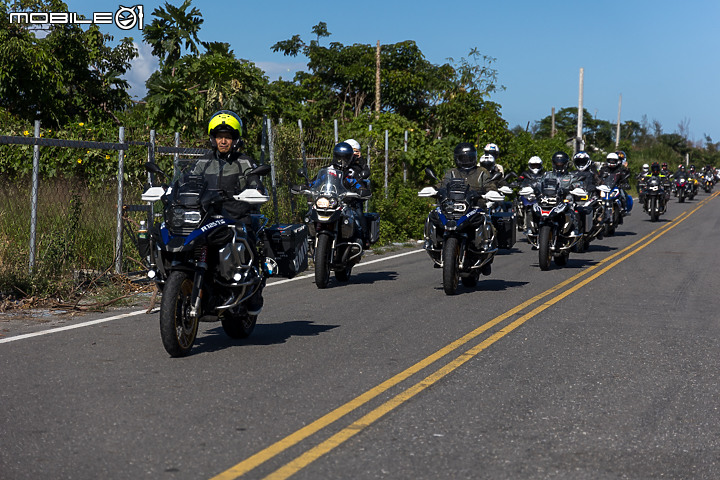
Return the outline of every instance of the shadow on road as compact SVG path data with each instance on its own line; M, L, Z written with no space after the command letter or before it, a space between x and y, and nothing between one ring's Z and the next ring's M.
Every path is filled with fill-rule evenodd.
M485 291L488 292L497 292L507 290L511 288L522 287L530 282L524 282L510 281L499 279L492 279L490 280L479 280L476 287L467 287L460 283L459 284L456 291L456 295L466 294ZM435 288L435 290L442 291L444 287L440 286Z
M340 326L338 325L324 325L316 324L312 321L297 320L280 323L268 324L258 323L250 337L246 339L232 339L226 335L221 326L209 330L203 334L199 334L193 348L193 354L213 352L241 345L272 345L285 343L290 337L307 336L317 336Z
M327 288L334 288L349 284L355 285L362 284L373 284L377 282L388 281L393 281L398 277L398 273L394 271L386 271L382 272L370 272L352 273L348 281L346 282L340 282L333 275Z

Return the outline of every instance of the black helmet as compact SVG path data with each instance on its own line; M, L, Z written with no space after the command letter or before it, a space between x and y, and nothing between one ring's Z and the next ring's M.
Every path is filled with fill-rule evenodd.
M553 170L558 173L566 173L568 169L569 157L565 152L559 151L552 155L551 159Z
M454 150L454 158L457 168L462 169L469 170L477 165L477 151L475 147L472 143L462 142L457 145Z
M573 160L575 166L578 170L583 171L587 170L591 164L591 157L585 151L581 151L574 155Z
M348 167L350 164L354 154L353 149L351 145L345 142L341 142L336 144L333 150L333 161L337 164L344 168Z
M653 162L651 165L650 169L653 175L654 174L659 174L661 169L660 164L659 166L658 162Z

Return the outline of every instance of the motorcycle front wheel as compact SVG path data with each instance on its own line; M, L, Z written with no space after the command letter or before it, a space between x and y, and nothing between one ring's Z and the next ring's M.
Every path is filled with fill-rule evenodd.
M659 214L658 212L657 197L653 196L651 199L650 210L651 221L655 223L658 219Z
M459 268L459 242L457 238L449 237L446 240L443 246L442 254L443 272L443 288L446 295L454 295L458 286L459 276L458 272Z
M552 235L552 230L550 225L544 225L540 228L538 240L539 264L541 270L545 271L549 270L551 261L550 250L550 243Z
M188 277L187 272L177 271L171 271L163 289L160 311L160 326L162 342L167 352L173 357L179 357L186 356L190 351L197 334L199 319L190 317L191 297L193 285L192 279Z
M317 287L321 289L326 288L329 282L330 274L330 256L331 252L330 243L331 240L330 235L324 234L318 236L317 246L315 252L315 282Z

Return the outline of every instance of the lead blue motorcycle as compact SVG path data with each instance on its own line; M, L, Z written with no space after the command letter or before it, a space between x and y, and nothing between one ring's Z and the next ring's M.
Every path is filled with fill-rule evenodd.
M252 334L258 315L248 313L247 302L263 285L275 262L266 263L263 241L263 229L267 221L263 215L251 215L251 227L222 215L219 206L227 199L217 185L217 176L195 174L197 163L207 160L198 160L176 176L170 186L153 186L142 195L142 199L149 202L162 201L164 221L155 229L151 237L149 277L155 280L162 295L160 310L160 326L162 341L167 352L175 358L189 354L196 337L200 321L221 321L224 331L232 338L244 338ZM247 189L232 197L238 201L253 205L265 203L270 198L255 189ZM259 176L269 174L269 165L262 165L245 174ZM147 170L161 175L165 175L155 164L147 163Z

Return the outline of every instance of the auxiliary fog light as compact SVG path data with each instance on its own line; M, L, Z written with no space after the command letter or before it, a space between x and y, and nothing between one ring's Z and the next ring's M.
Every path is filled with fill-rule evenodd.
M153 270L149 270L147 274L148 278L153 279L156 277L156 272Z

